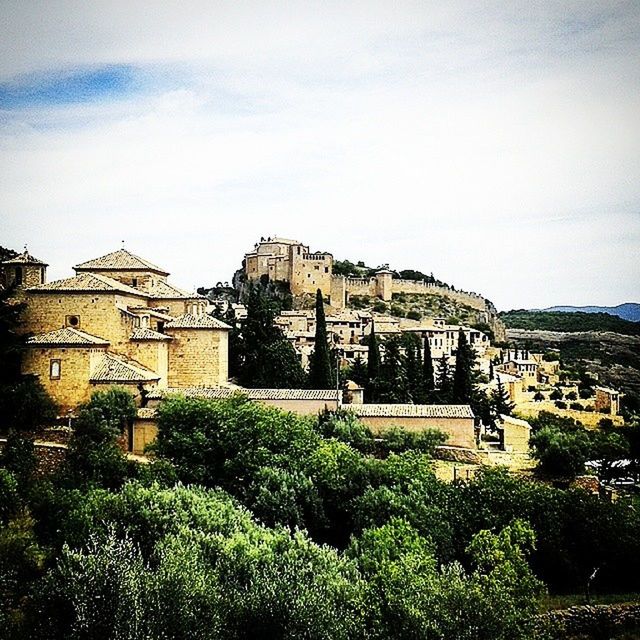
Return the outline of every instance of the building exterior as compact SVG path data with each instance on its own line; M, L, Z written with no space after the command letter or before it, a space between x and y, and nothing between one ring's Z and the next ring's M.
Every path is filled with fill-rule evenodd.
M141 399L153 388L171 385L187 386L196 385L218 386L226 383L228 367L228 326L206 314L206 299L184 291L167 282L168 272L126 250L122 249L75 266L75 277L46 283L46 264L25 253L2 264L3 279L10 284L20 282L21 295L26 303L24 318L24 332L30 335L22 365L23 374L35 374L62 410L72 409L89 398L93 391L106 385L125 385Z
M307 294L313 296L318 288L334 308L341 309L345 307L350 296L360 296L377 297L385 301L390 301L394 293L438 294L453 299L484 313L495 310L489 302L476 293L459 291L419 280L406 280L393 277L393 272L386 268L378 270L373 276L364 278L348 277L333 274L333 255L326 252L310 252L309 247L296 240L274 237L270 237L255 244L253 250L245 254L243 264L243 275L247 281L259 281L263 279L288 283L291 293L295 296Z
M604 387L596 387L595 403L594 407L597 412L606 413L613 415L618 415L620 408L620 398L621 394L616 390Z
M476 448L476 441L474 419L474 415L469 405L425 405L403 404L355 404L344 406L355 415L362 422L370 428L374 434L383 432L391 427L402 427L409 431L419 432L428 429L435 429L441 431L447 435L447 445L468 448Z
M510 416L504 415L500 415L496 425L500 438L501 449L507 452L527 454L529 451L529 445L531 426L527 421Z

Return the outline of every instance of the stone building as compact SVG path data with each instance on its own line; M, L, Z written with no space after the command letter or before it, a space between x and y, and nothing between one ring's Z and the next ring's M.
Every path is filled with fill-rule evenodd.
M2 264L4 282L18 285L25 301L24 328L29 337L22 365L23 374L35 374L62 410L72 409L89 398L96 388L113 384L128 386L142 401L148 392L155 387L204 385L215 387L226 383L228 367L228 326L206 314L206 299L196 294L186 292L167 282L168 272L123 249L77 265L76 276L46 283L46 264L25 253Z
M594 407L597 412L606 413L614 416L619 414L620 406L620 398L621 394L616 390L609 388L597 386L595 392L595 402Z

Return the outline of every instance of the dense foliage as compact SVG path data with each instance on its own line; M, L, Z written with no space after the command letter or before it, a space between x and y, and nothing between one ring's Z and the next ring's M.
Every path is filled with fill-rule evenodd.
M608 331L628 335L640 335L640 323L628 321L613 315L605 313L594 313L576 312L572 313L560 312L514 310L500 313L500 318L508 328L570 332L601 331Z

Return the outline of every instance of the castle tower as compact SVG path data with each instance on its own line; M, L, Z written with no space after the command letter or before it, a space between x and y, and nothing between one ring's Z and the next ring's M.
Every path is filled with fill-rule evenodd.
M381 269L375 273L376 289L376 295L384 301L390 301L392 297L393 272L387 269Z
M29 254L26 245L24 252L15 257L0 263L1 282L7 288L14 286L24 288L40 285L46 283L46 272L47 264Z

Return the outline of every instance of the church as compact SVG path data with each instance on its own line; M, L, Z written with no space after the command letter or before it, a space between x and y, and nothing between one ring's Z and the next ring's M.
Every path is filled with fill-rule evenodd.
M94 391L110 385L127 387L142 402L152 389L172 387L215 387L226 384L228 371L228 333L230 327L206 313L207 300L197 294L184 291L169 282L166 270L122 248L114 252L76 265L74 277L46 282L46 263L25 252L1 264L4 286L16 285L25 304L24 329L29 336L22 364L22 373L35 375L63 412L89 399Z

